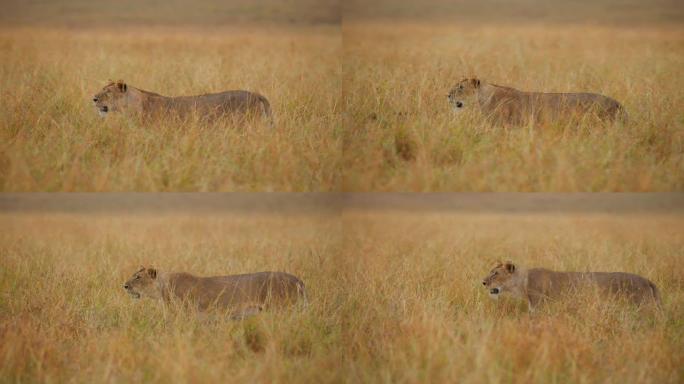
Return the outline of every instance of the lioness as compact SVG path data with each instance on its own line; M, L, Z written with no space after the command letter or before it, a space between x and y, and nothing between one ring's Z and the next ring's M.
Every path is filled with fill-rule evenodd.
M502 293L527 300L529 310L532 311L539 304L548 299L555 299L574 290L590 287L597 287L601 296L623 297L636 304L654 303L660 305L660 296L657 288L652 282L645 278L634 274L619 272L557 272L542 268L525 269L510 262L498 263L481 283L489 290L490 297L497 299Z
M99 115L103 117L110 112L131 112L140 114L144 116L155 116L159 117L171 114L175 114L181 117L185 117L195 112L202 118L211 120L225 116L232 115L244 116L249 113L256 113L262 115L273 127L273 118L269 102L265 97L257 93L241 90L234 90L217 93L192 96L168 97L133 87L120 80L108 84L92 98Z
M142 267L123 285L126 292L135 298L147 297L167 301L179 299L183 302L190 303L202 312L214 306L228 311L232 318L240 318L258 313L268 306L290 304L300 299L306 300L306 294L304 284L298 277L282 272L263 272L235 275L208 277L198 277L185 272L169 273L159 272L155 269Z
M490 84L475 78L461 80L451 89L447 96L450 104L455 112L460 112L465 109L477 106L484 116L499 125L522 125L531 121L547 123L575 117L580 117L587 114L595 114L599 119L612 122L619 118L626 122L627 115L622 105L614 99L603 95L591 93L555 93L525 92L513 88Z

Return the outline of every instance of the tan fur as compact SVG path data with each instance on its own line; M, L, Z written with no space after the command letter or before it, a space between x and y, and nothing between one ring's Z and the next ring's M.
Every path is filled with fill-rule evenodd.
M216 307L229 312L231 316L237 318L254 314L269 306L291 304L300 299L306 301L306 294L304 284L298 277L282 272L264 272L236 275L205 277L198 277L185 272L171 273L158 272L155 268L141 268L124 285L124 289L135 298L146 297L157 299L162 299L167 302L177 300L191 304L201 311Z
M606 121L614 121L619 118L625 122L627 117L622 105L614 99L603 95L591 93L555 93L525 92L512 88L495 85L476 79L464 79L455 85L448 94L448 99L454 110L458 112L476 107L493 123L499 125L522 125L531 122L546 124L569 119L577 119L589 114Z
M227 91L219 93L190 96L168 97L133 87L121 81L108 83L99 93L93 96L93 101L100 115L104 116L110 112L119 112L140 114L145 117L163 117L169 115L174 115L184 118L195 113L202 118L212 120L226 116L243 116L249 114L260 115L267 119L272 127L273 121L270 104L264 96L252 92L240 90Z
M603 298L623 298L635 304L660 303L660 297L657 287L649 280L638 275L620 272L559 272L541 268L526 269L509 262L497 264L483 281L483 285L490 290L490 296L497 298L502 293L527 300L531 310L544 301L551 299L558 299L579 289L590 288L598 288L599 295Z

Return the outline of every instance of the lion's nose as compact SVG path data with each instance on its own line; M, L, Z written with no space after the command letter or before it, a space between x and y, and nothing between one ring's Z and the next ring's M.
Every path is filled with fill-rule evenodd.
M463 105L463 103L459 101L457 102L456 103L456 107L461 108Z
M93 98L93 101L96 102L98 101L98 98Z
M128 284L125 284L124 287L124 289L128 290L130 287Z
M487 282L486 281L482 281L482 283L485 287L487 284Z

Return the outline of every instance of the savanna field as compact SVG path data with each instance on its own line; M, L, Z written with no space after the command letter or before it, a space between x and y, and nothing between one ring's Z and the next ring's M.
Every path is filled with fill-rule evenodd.
M481 15L469 21L466 13L456 21L447 22L448 16L433 22L405 17L392 20L358 20L344 24L344 100L345 106L344 189L354 191L586 191L662 191L681 190L684 184L684 30L674 25L631 23L605 25L559 22L519 23L488 19ZM624 105L629 115L628 124L596 124L588 119L575 124L533 125L508 129L487 124L477 112L454 115L445 97L453 85L465 77L477 77L488 82L528 91L601 93L615 98Z
M672 0L372 0L167 0L163 2L80 0L33 1L4 0L0 13L0 306L0 383L511 383L680 384L684 379L684 200L684 140L684 7ZM141 266L208 277L278 270L298 276L306 286L308 303L266 309L254 316L232 321L224 312L200 313L188 307L130 296L122 286ZM446 97L451 87L466 77L525 91L601 93L622 103L629 120L608 124L588 115L569 120L504 127L489 123L476 108L455 115ZM563 271L629 272L646 277L659 288L662 306L635 306L621 300L600 300L597 289L578 290L529 312L525 301L503 296L493 301L481 281L499 261ZM243 89L264 95L270 101L275 127L260 119L143 118L111 111L102 119L92 99L110 80L166 96L188 96ZM538 193L459 193L455 192L542 192Z
M465 214L350 211L344 214L346 267L345 272L348 302L343 315L343 342L350 382L431 383L457 382L470 383L678 383L684 376L684 290L680 265L684 255L684 222L680 215L612 215L585 213L568 214ZM530 316L524 302L502 298L494 302L481 282L496 260L511 260L523 266L541 266L555 270L635 272L647 277L660 287L663 297L663 311L659 314L598 301L592 296L578 298L575 302L555 303Z
M640 214L496 214L348 210L343 213L259 214L4 213L0 219L0 338L0 377L9 382L312 382L418 382L515 383L539 382L676 383L682 379L684 296L681 267L684 226L681 216ZM125 293L121 285L141 264L169 271L187 270L202 276L282 269L302 277L308 289L309 306L267 311L243 321L203 317L147 299L135 300ZM531 316L523 303L503 298L494 303L480 283L496 259L562 270L619 270L642 274L659 286L664 302L660 314L588 299L544 307Z
M341 327L339 312L346 291L338 278L339 221L326 214L293 215L185 214L143 215L127 214L3 214L0 220L0 337L0 382L156 382L160 383L207 382L341 382ZM124 292L123 284L142 265L153 266L166 271L191 271L198 275L224 275L269 270L287 271L302 277L308 289L309 306L271 312L243 321L232 321L225 318L202 319L191 312L164 310L160 302L133 299Z
M43 26L11 26L0 29L0 157L0 189L8 191L327 191L338 189L340 184L341 132L340 118L341 39L338 25L235 25L221 26L81 26L74 28ZM114 114L103 120L97 114L91 99L109 80L123 79L132 86L169 96L192 95L235 89L246 89L261 93L270 100L276 123L274 131L259 121L236 125L227 121L211 124L194 119L187 121L164 120L147 122Z

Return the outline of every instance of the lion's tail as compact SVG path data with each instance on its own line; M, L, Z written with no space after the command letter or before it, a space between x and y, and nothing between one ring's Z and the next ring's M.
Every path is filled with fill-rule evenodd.
M655 284L650 281L648 282L650 287L653 298L658 308L662 308L662 302L660 294L658 289Z
M302 300L304 304L304 305L308 305L309 302L306 290L304 283L300 280L299 279L296 283L297 289L297 294Z
M627 124L629 120L629 116L626 110L622 104L618 103L617 106L616 117L621 123L626 124Z
M271 128L275 128L275 122L269 101L264 96L260 95L258 95L262 108L262 113L265 119L267 119Z

